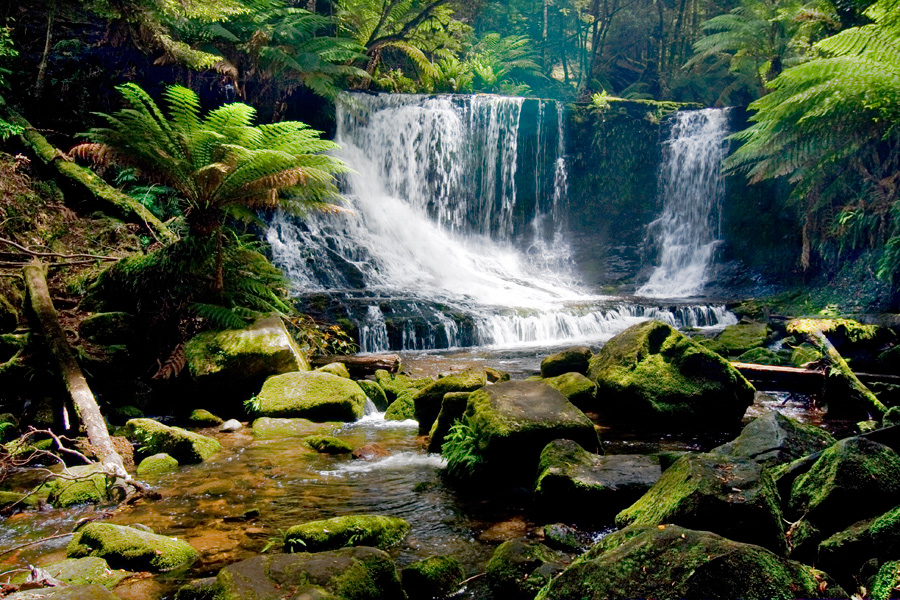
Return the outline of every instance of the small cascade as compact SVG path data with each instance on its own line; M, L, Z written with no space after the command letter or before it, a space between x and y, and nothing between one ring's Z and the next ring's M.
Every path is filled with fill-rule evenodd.
M728 109L707 109L695 111L681 111L671 118L671 132L664 146L659 176L659 189L663 204L662 215L649 226L649 239L658 249L657 266L649 279L637 292L641 297L678 298L695 296L702 292L719 240L719 210L724 190L722 164L727 154Z

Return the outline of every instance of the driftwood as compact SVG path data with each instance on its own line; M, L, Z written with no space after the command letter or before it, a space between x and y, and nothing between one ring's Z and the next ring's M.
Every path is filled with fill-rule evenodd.
M377 370L382 369L394 373L398 372L401 364L401 360L399 356L395 354L384 354L385 355L355 356L333 355L325 355L313 356L310 361L311 365L316 367L338 362L344 364L352 376L363 376L373 374Z
M887 407L879 401L873 392L866 387L822 331L807 332L808 338L820 349L830 362L830 367L826 379L825 404L829 404L829 396L836 398L840 396L849 396L850 404L856 406L870 415L880 420L887 411Z
M70 395L79 418L86 431L89 442L105 468L123 477L127 477L123 459L115 449L98 406L60 324L57 313L52 303L47 285L44 265L37 260L23 269L28 295L30 308L56 362L66 388Z
M772 389L814 393L818 393L822 391L825 381L825 375L823 371L799 368L753 364L749 363L732 362L731 365L753 384L764 389Z

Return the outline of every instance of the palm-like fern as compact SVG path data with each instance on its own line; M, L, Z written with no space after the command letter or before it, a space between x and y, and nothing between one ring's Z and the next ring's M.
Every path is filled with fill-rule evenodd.
M513 36L502 37L495 32L484 36L472 50L469 61L475 76L475 90L486 92L509 91L513 88L517 96L527 92L531 87L520 82L530 80L543 79L544 76L536 60L537 54L530 49L531 41L527 36Z

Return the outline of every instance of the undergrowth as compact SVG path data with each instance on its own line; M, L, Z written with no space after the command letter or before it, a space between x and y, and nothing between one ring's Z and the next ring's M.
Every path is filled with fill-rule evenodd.
M442 446L441 454L447 462L446 473L451 477L458 480L470 479L477 475L482 464L482 458L478 452L474 432L468 424L458 420L451 427Z

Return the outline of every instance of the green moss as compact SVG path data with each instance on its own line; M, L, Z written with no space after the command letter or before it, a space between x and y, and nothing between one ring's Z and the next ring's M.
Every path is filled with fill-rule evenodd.
M225 421L212 413L204 409L197 409L192 411L188 419L188 423L193 427L203 428L208 427L215 427L220 425Z
M714 449L713 453L738 457L748 459L768 467L790 462L826 448L835 443L835 438L824 430L814 426L801 423L776 411L771 411L750 422L736 439Z
M398 396L388 407L385 413L385 420L394 421L415 420L415 409L414 398L418 390L412 389L407 389Z
M895 560L883 564L879 570L873 583L870 596L872 600L890 600L896 598L900 598L900 561Z
M818 563L831 574L845 576L848 582L859 577L859 571L867 560L874 559L880 562L893 559L900 555L900 505L874 519L868 519L855 523L844 530L833 535L819 544L818 551Z
M779 354L765 348L760 347L749 350L736 358L737 362L765 365L774 365L776 366L783 365L784 362Z
M378 383L366 380L358 380L357 383L366 395L373 403L379 411L384 411L388 408L389 404L387 396L385 392Z
M573 372L586 375L590 358L593 356L592 351L586 345L570 348L544 358L541 363L541 376L545 378L550 378Z
M410 600L428 600L448 597L458 589L460 583L465 577L465 573L460 563L456 558L449 556L435 556L412 563L402 570L401 577L403 588Z
M806 364L820 360L823 356L820 350L810 344L802 344L802 345L795 347L791 355L791 364L796 367L801 367Z
M820 331L824 333L835 333L842 336L852 342L871 339L875 337L878 331L878 327L874 325L864 325L852 319L838 318L804 318L791 321L787 327L787 331L792 334L805 334Z
M51 576L70 585L88 585L95 584L111 589L124 579L131 577L134 573L119 569L111 569L106 560L98 557L85 557L76 559L68 559L50 564L41 568L48 572Z
M354 421L362 417L366 398L365 394L356 382L328 373L313 371L287 373L267 378L257 398L256 413L260 416L283 418L303 418L321 422L328 421Z
M424 435L428 433L438 416L445 394L453 392L471 392L484 386L488 382L484 370L468 369L461 373L440 378L417 392L413 399L415 410L415 418L419 423L419 433Z
M384 391L389 401L392 402L403 392L411 388L418 390L434 382L431 378L426 378L414 379L402 374L392 374L385 370L375 370L376 381Z
M889 409L885 414L882 421L882 426L887 427L900 424L900 406L894 406Z
M517 538L503 543L495 550L486 567L486 574L489 585L496 597L514 599L532 598L542 587L548 583L551 577L563 569L563 563L569 560L567 556L538 542Z
M156 477L177 471L179 467L178 461L169 455L164 453L160 453L148 457L141 461L136 470L136 474L140 477Z
M165 572L188 566L198 558L198 553L188 544L179 540L133 528L105 523L92 522L88 524L75 535L67 547L67 557L72 558L95 556L105 559L111 567L141 571Z
M258 439L270 439L288 437L304 437L312 435L329 435L341 426L341 423L333 422L318 423L305 419L282 419L262 417L252 422L252 432L254 437Z
M39 503L38 497L34 495L25 498L25 494L8 491L0 491L0 509L4 509L16 503L19 509L35 508Z
M56 508L62 508L82 504L99 504L109 500L109 487L112 482L106 474L101 472L103 467L97 464L69 468L66 477L73 477L77 479L56 478L44 485L49 489L48 502Z
M309 522L289 528L285 535L285 552L316 552L336 549L349 546L367 546L384 549L397 545L408 533L410 529L409 522L399 518L374 515L354 515Z
M765 343L770 331L765 323L741 323L728 326L717 336L716 340L725 347L727 352L731 355L739 355L752 349L762 347Z
M319 453L330 454L352 453L353 447L345 441L332 436L316 435L304 437L303 441Z
M126 435L132 441L138 441L141 445L140 451L144 456L162 453L169 454L181 464L192 464L204 461L221 449L220 443L215 439L176 427L169 427L151 419L132 419L126 423Z
M345 364L340 362L334 362L317 368L316 371L324 372L348 379L350 379L350 374Z
M596 399L597 387L595 383L580 373L574 372L568 372L557 376L546 378L542 381L562 393L566 398L576 406L583 409L592 409Z

